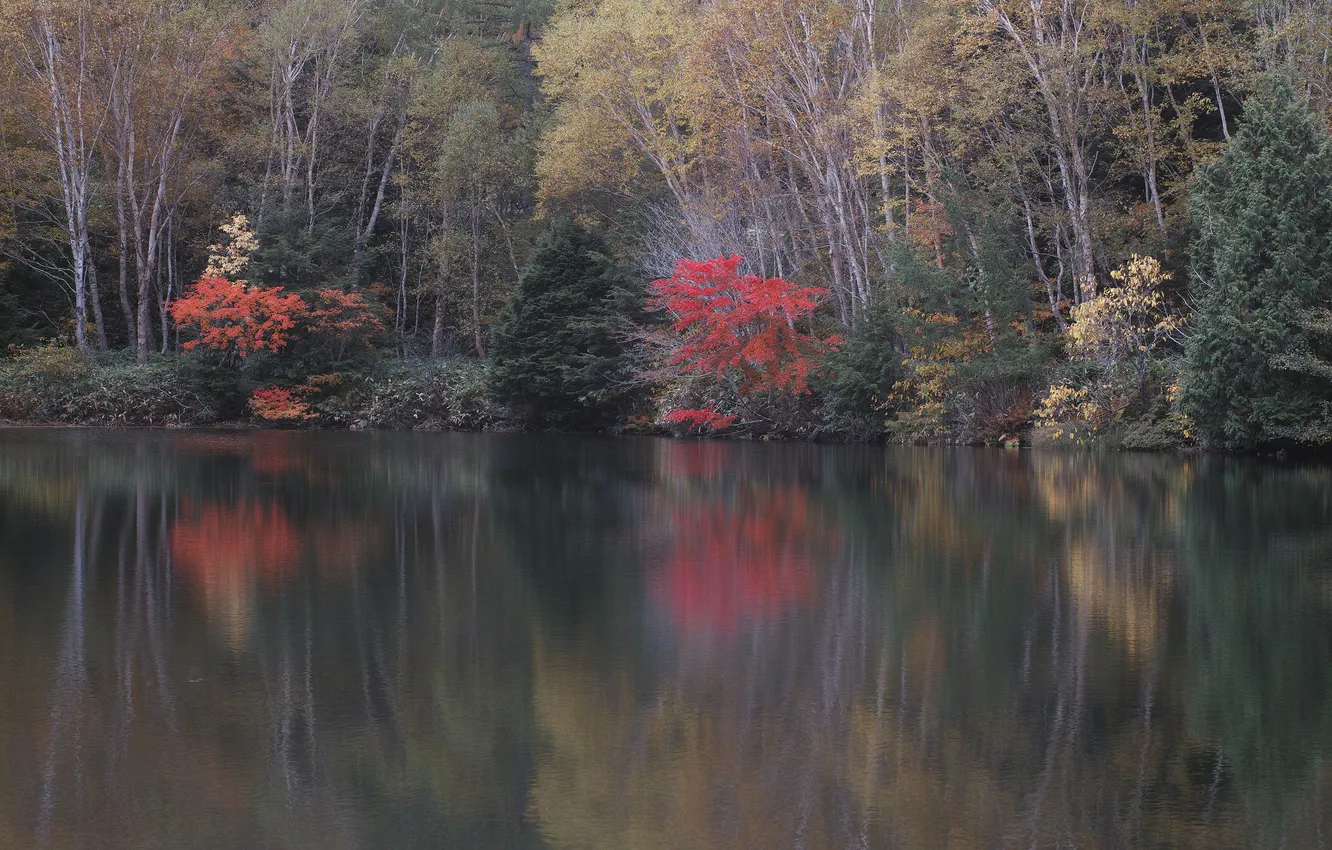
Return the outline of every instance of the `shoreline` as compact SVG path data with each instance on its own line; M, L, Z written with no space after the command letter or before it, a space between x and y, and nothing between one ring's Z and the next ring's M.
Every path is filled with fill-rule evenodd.
M903 441L823 438L802 439L794 437L714 434L676 434L664 429L656 430L643 429L625 432L536 430L519 427L475 429L439 427L396 428L388 427L344 427L322 426L287 427L235 420L206 424L118 424L51 422L20 422L0 419L0 431L39 430L206 432L369 433L458 433L618 438L648 437L684 441L709 441L743 443L799 444L829 446L864 446L931 449L954 448L1067 453L1172 455L1185 458L1204 457L1269 460L1282 462L1309 460L1332 464L1332 450L1289 450L1235 452L1195 446L1149 449L1108 445L1105 440L1075 445L1058 444L1035 445L1028 441L1017 444L997 445L944 440L920 443Z

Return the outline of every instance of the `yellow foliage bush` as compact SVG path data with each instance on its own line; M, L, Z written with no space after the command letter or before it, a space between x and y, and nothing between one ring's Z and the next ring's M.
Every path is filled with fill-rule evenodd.
M250 227L247 216L238 213L217 228L226 236L225 242L209 246L209 259L203 277L219 277L235 281L248 264L254 252L258 250L259 244L255 233Z
M1048 427L1054 440L1085 441L1114 421L1144 387L1151 352L1182 329L1181 319L1169 312L1160 286L1171 278L1155 258L1134 254L1127 263L1110 273L1117 286L1109 287L1074 309L1065 344L1072 360L1099 364L1100 374L1084 386L1062 383L1051 386L1036 412L1036 422Z

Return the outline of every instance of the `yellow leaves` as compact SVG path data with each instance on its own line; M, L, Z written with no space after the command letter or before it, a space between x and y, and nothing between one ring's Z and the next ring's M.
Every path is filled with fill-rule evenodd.
M697 148L697 135L709 122L700 119L700 104L709 83L694 60L699 6L678 0L603 0L593 7L584 4L566 6L552 21L534 52L546 92L558 101L556 118L541 144L541 196L545 205L593 186L621 191L635 174L635 164L627 152L636 148L671 178L679 179Z
M1093 360L1111 366L1121 361L1145 355L1181 327L1181 321L1168 311L1159 287L1172 276L1163 270L1156 259L1135 254L1126 264L1111 272L1111 277L1119 286L1109 287L1093 298L1074 308L1067 338L1069 352L1076 359Z
M1103 368L1097 377L1084 386L1060 384L1051 387L1035 413L1036 422L1053 429L1052 438L1083 442L1119 418L1145 387L1149 352L1181 327L1181 321L1168 311L1160 285L1171 278L1154 258L1136 255L1110 275L1117 286L1106 287L1100 294L1074 309L1066 340L1072 358L1099 363ZM1172 406L1179 390L1177 382L1166 393Z
M229 221L225 222L217 228L227 237L223 243L209 245L209 259L202 277L218 277L237 280L240 274L249 263L252 255L259 247L256 235L250 228L247 216L237 212Z
M1100 385L1091 388L1074 386L1067 384L1057 384L1050 387L1045 397L1038 406L1033 417L1038 425L1052 429L1049 436L1054 440L1083 444L1113 420L1122 406L1107 385Z
M555 120L541 142L541 156L537 164L539 188L538 200L545 215L560 201L572 198L589 188L600 187L623 193L638 171L637 157L628 153L629 144L621 126L612 121L604 111L566 105L558 108Z
M1100 412L1100 406L1086 388L1060 384L1051 387L1035 413L1036 419L1049 423L1074 421L1087 422L1094 421Z
M535 51L545 91L558 103L556 120L543 140L541 174L554 182L541 190L548 203L588 185L624 191L631 151L655 166L681 205L726 206L728 196L740 190L739 181L754 179L767 157L791 157L802 170L819 167L803 159L812 151L838 151L828 156L852 158L852 137L865 122L864 109L853 106L860 83L852 78L850 41L858 38L855 7L841 0L809 0L800 4L777 0L721 0L701 5L693 0L599 0L593 4L566 5L547 28ZM590 157L572 149L590 140L597 148ZM615 165L608 173L597 167Z

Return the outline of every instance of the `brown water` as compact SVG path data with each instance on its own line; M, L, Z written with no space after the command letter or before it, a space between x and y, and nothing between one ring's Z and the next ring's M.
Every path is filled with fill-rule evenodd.
M1332 470L1220 459L798 446L519 436L0 430L0 848L789 848L1320 847L1332 842Z

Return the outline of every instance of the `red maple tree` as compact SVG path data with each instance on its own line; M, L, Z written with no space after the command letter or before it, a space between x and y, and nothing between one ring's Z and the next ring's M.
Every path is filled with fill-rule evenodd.
M700 260L679 259L671 278L653 281L650 307L667 309L674 317L671 328L683 338L671 361L689 374L714 377L720 380L737 379L736 390L742 396L763 392L776 392L797 395L809 392L808 379L818 371L820 358L828 350L840 347L841 337L833 336L822 340L798 327L811 317L820 299L828 295L826 288L800 287L783 279L740 274L741 255ZM678 410L668 414L668 420L697 427L722 428L735 420L714 410Z
M323 341L332 349L331 354L337 360L349 349L359 344L368 344L371 338L383 331L384 323L378 306L368 301L361 292L348 292L331 288L315 289L312 303L305 318L308 329L312 336Z
M261 350L278 351L286 345L298 319L306 313L306 304L297 294L283 294L282 287L264 288L252 286L243 281L233 281L220 277L202 277L185 295L172 301L167 308L178 327L197 331L197 338L184 343L182 347L188 350L200 345L219 352L233 353L242 358Z

